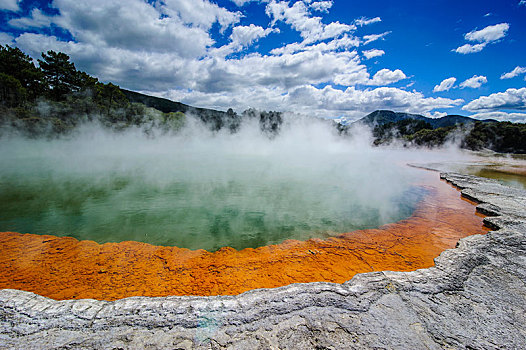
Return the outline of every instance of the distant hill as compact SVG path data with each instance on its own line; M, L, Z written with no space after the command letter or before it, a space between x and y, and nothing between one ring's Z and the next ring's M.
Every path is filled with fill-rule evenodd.
M462 148L474 150L490 149L497 152L510 153L526 153L526 124L506 122L500 122L492 119L480 120L458 115L450 115L440 118L428 118L418 114L400 113L384 110L378 110L351 124L346 126L339 123L341 132L347 133L356 125L364 124L371 127L374 145L388 145L395 141L407 147L414 146L439 147L449 141L456 142Z
M395 112L387 110L378 110L369 114L356 122L357 123L361 123L372 126L382 125L390 123L394 123L408 119L420 120L429 123L433 129L444 127L454 126L459 124L474 123L475 121L490 122L496 122L496 120L491 119L479 120L464 116L456 115L450 115L439 118L429 118L418 114L414 114L399 112Z
M273 111L258 111L254 109L245 110L240 116L230 108L226 112L203 108L193 107L179 102L175 102L164 98L155 97L128 90L120 89L129 101L146 105L148 107L154 108L165 113L178 112L197 117L212 130L217 131L227 127L232 132L236 132L239 128L243 119L254 118L259 121L260 129L270 135L274 135L278 133L283 122L282 113Z
M163 98L155 97L124 89L121 88L121 90L130 102L140 103L152 108L154 108L165 113L176 112L181 112L187 114L192 114L198 117L213 130L219 130L224 127L228 127L232 130L237 129L240 123L239 118L232 110L226 112L203 108L193 107L180 102L176 102Z

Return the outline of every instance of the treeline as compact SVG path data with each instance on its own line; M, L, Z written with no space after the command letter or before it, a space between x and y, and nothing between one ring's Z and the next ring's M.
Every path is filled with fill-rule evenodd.
M22 52L19 48L0 45L0 122L4 127L9 126L29 135L66 133L84 122L96 120L113 129L122 129L133 125L145 127L145 131L156 129L163 130L176 130L184 124L185 117L184 113L164 113L139 103L131 102L117 85L110 83L104 84L96 78L76 69L75 65L65 53L52 51L42 53L37 67L31 57Z
M121 90L131 102L138 102L166 113L173 112L181 112L199 118L210 130L215 131L226 129L233 133L237 132L243 120L252 119L258 121L261 130L270 136L274 136L278 133L283 122L283 116L281 112L271 111L261 111L251 108L244 111L239 115L230 108L226 112L209 109L194 107L181 103L162 98L146 95L136 92L125 90Z
M496 152L507 153L526 153L526 124L522 123L500 122L486 122L476 121L444 127L433 128L430 123L421 120L411 119L406 119L398 121L377 125L373 128L374 143L376 145L388 144L396 141L402 142L405 146L412 146L439 147L450 141L460 145L463 148L476 151L485 149L489 149Z

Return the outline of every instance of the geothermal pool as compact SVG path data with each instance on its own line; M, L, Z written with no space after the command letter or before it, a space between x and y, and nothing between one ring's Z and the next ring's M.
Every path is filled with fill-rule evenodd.
M371 148L366 137L339 138L325 123L300 123L284 126L279 136L269 138L256 127L247 127L237 134L207 133L201 128L188 128L178 135L147 137L139 130L115 134L93 128L82 130L68 138L47 140L10 137L1 139L0 202L0 288L22 289L57 299L91 298L109 300L138 295L147 296L236 294L256 288L276 287L298 282L324 281L341 283L362 272L388 270L407 271L432 266L434 258L465 236L487 232L472 203L461 199L458 191L439 179L439 174L406 166L406 162L433 161L457 157L456 153L412 152Z
M226 246L238 249L251 248L280 243L287 239L325 238L358 229L372 228L409 217L426 190L416 185L420 172L403 166L384 152L356 146L352 142L327 138L331 143L315 142L310 145L304 137L269 140L262 135L250 142L235 135L202 135L202 139L182 136L172 138L148 139L139 134L110 135L87 132L78 138L52 141L32 140L14 140L3 145L2 166L0 170L0 230L74 237L80 240L91 240L101 243L133 240L152 244L213 251Z

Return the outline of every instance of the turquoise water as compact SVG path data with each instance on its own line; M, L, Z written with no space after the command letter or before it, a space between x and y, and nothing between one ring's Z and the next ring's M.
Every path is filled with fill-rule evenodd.
M236 147L240 140L225 143L224 139L211 140L207 145L189 140L150 140L129 136L123 139L117 138L53 141L20 141L5 143L0 174L0 230L74 237L83 240L93 240L100 243L133 240L159 245L171 245L193 249L215 250L227 245L238 249L279 243L287 239L325 238L356 229L371 228L409 217L425 191L411 184L418 178L419 170L394 165L391 158L382 152L355 150L345 143L332 148L294 147L279 142L263 143L254 148Z

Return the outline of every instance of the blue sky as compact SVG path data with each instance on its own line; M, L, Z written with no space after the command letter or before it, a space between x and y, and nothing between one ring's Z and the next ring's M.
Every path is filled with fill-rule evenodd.
M330 118L345 117L355 120L377 109L404 111L437 117L448 114L470 115L476 118L495 118L501 120L526 121L526 0L428 1L405 1L375 0L363 1L323 0L282 1L272 0L166 0L162 1L124 0L51 0L0 0L0 43L19 47L36 59L42 51L52 49L68 53L79 68L106 82L111 81L123 87L198 106L225 110L230 107L240 112L249 107L268 110L291 111Z

